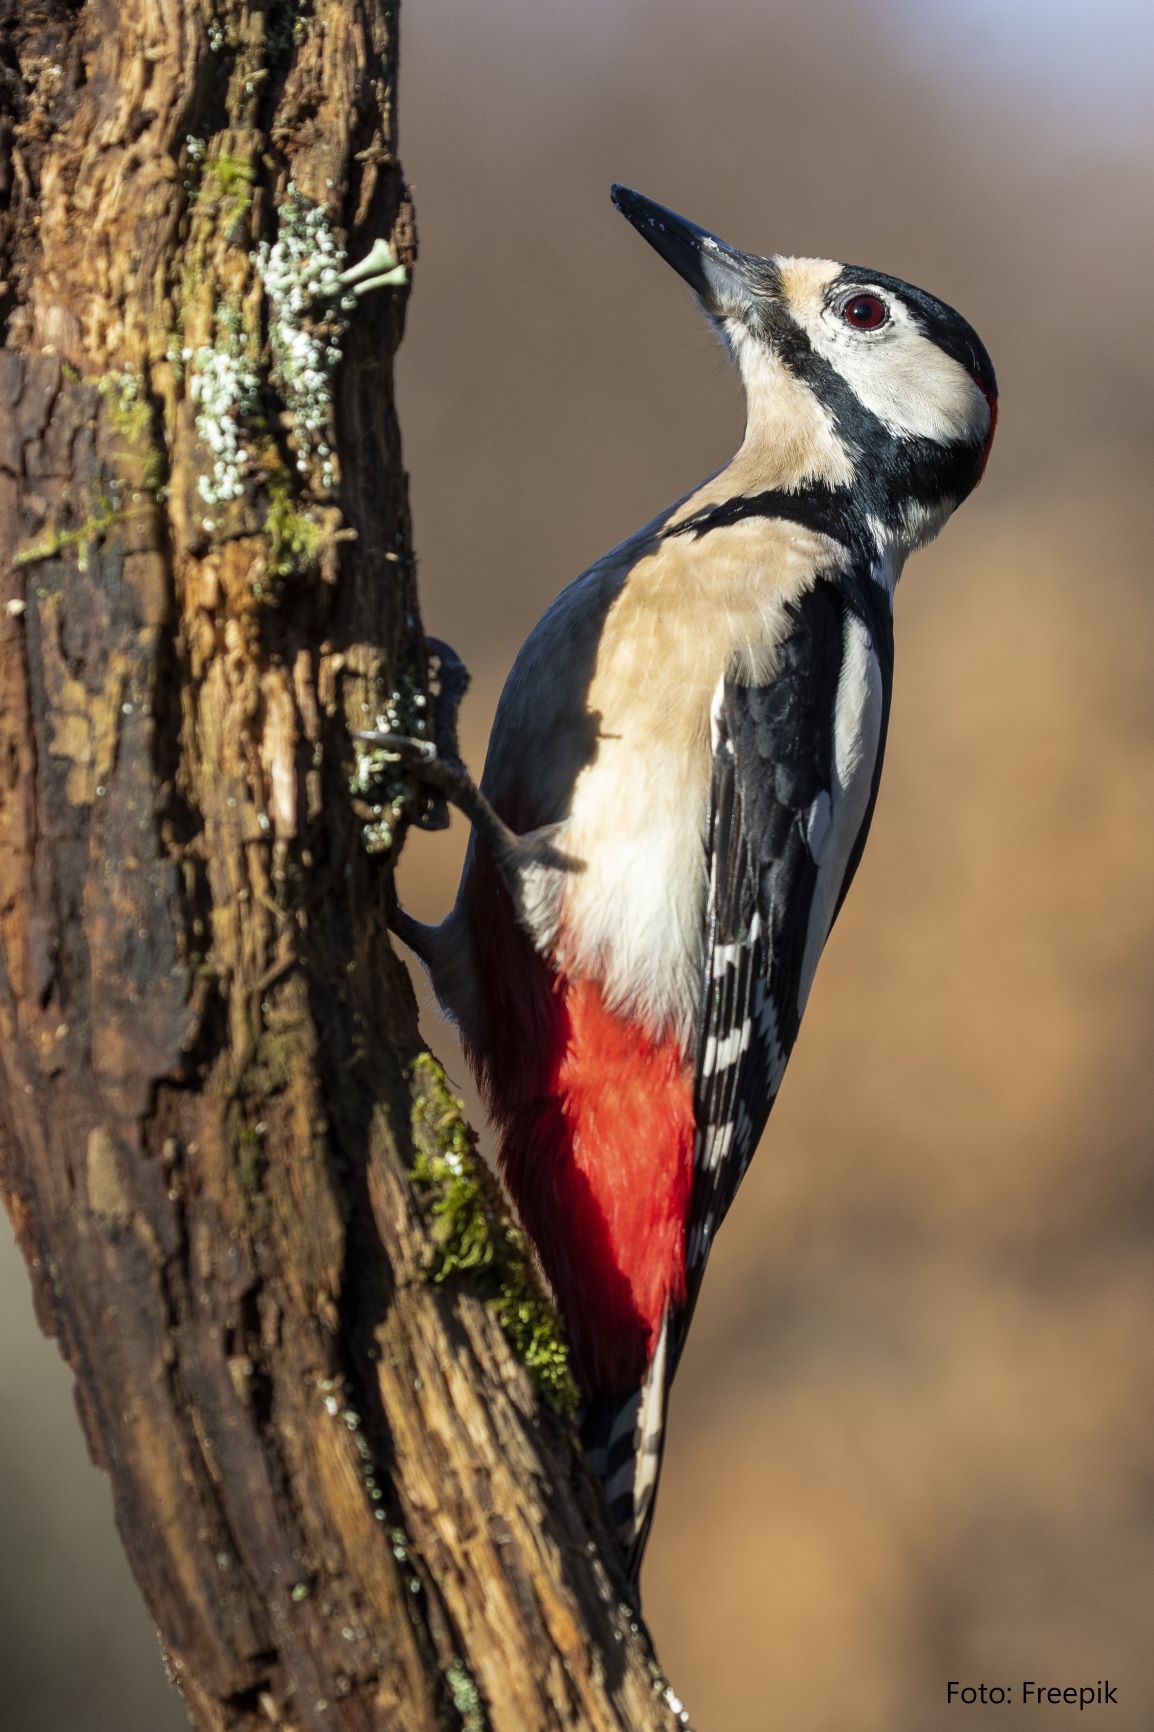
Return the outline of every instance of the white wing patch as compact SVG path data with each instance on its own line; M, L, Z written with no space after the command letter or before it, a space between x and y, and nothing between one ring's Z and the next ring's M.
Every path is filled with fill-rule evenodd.
M880 740L884 701L882 674L867 626L855 613L847 611L844 629L844 655L838 684L833 739L833 757L829 828L818 864L818 878L811 908L800 980L799 1007L803 1011L838 902L851 853L868 809Z
M811 806L806 829L806 840L811 855L816 863L820 861L830 830L832 819L832 804L829 794L823 791L818 796Z

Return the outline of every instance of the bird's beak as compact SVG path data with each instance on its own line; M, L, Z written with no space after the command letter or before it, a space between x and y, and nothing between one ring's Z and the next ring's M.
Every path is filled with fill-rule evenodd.
M611 188L613 204L698 295L708 315L719 319L745 313L758 291L756 267L764 274L766 262L734 249L711 233L635 191L619 184Z

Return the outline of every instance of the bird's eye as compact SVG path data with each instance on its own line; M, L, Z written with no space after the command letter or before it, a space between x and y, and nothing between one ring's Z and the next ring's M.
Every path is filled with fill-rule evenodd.
M863 293L850 295L842 304L839 311L844 321L857 330L875 330L886 322L889 316L886 304L878 295Z

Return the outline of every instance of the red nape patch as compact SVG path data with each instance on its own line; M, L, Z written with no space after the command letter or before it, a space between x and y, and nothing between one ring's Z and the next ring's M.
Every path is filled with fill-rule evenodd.
M684 1236L692 1183L694 1124L691 1074L675 1039L657 1040L607 1009L595 982L556 980L544 1095L520 1104L508 1117L501 1161L513 1197L557 1295L569 1332L578 1377L588 1395L624 1393L638 1385L652 1356L665 1305L682 1300L685 1292Z
M974 484L975 488L983 477L988 461L994 439L998 418L998 398L996 392L985 385L974 375L975 381L987 401L990 414L989 428L983 445L978 473Z

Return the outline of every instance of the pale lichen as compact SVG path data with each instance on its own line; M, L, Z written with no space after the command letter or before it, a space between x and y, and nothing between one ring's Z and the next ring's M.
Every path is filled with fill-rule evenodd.
M278 210L277 240L260 244L256 261L270 306L269 333L274 365L273 376L292 420L299 470L306 475L315 466L321 488L330 490L336 482L333 436L332 382L341 354L341 342L356 298L340 284L346 255L325 209L306 198L291 180Z
M222 304L214 312L215 342L181 352L190 376L189 391L197 410L195 421L196 433L213 457L212 470L197 477L198 492L208 506L223 506L244 495L244 479L251 467L251 427L246 425L257 411L261 379L236 310Z
M408 279L407 267L399 263L390 244L379 237L357 265L342 271L339 281L344 288L351 288L354 295L358 298L380 287L404 285Z
M445 1677L454 1707L461 1716L461 1732L487 1732L488 1723L480 1693L463 1660L455 1656L445 1669Z
M326 209L305 197L291 180L277 208L277 236L273 242L262 242L257 252L257 265L270 306L269 333L274 365L272 374L288 412L297 452L297 468L327 491L336 486L337 472L334 450L333 381L341 356L343 338L358 297L378 287L404 283L407 274L386 242L378 239L359 265L345 269L346 255Z
M678 1696L670 1685L666 1684L661 1694L661 1699L681 1726L689 1727L689 1714Z

